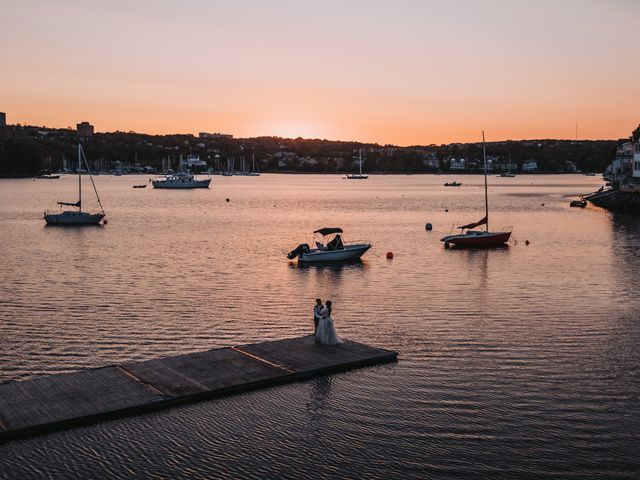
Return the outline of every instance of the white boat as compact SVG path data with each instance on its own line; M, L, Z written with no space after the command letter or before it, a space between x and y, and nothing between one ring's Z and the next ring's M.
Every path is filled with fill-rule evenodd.
M511 164L512 166L511 159L511 154L509 151L508 168L506 172L502 172L499 176L505 178L512 178L516 177L516 173L511 171Z
M362 172L362 165L363 161L362 156L362 149L359 149L359 155L358 159L359 169L359 174L355 174L347 175L346 178L349 179L367 179L369 175L363 175Z
M287 256L291 261L297 257L299 262L326 262L355 260L360 258L372 245L368 242L363 242L345 243L342 238L343 229L334 227L332 228L324 228L314 231L316 237L314 240L315 248L311 248L308 244L301 244L289 253Z
M255 161L255 156L256 155L252 154L252 169L245 174L248 176L260 176L261 173L260 172L258 166Z
M484 174L485 206L485 215L481 220L466 225L460 226L460 233L446 236L441 239L446 248L452 244L458 247L465 248L489 248L502 246L509 241L511 234L511 229L507 228L502 231L492 232L489 231L488 215L489 211L488 202L487 166L484 131L482 132L483 142ZM481 225L485 225L485 230L471 230Z
M57 212L44 211L44 219L48 225L64 225L68 226L91 225L97 225L105 218L105 213L99 198L97 190L93 181L87 160L80 144L78 146L78 202L57 202L60 207L65 206L71 206L77 209ZM86 167L86 170L89 175L98 203L100 207L100 212L92 213L82 211L82 164L83 160Z
M197 179L194 175L188 172L179 172L167 175L161 179L155 179L151 181L154 188L177 189L209 188L211 178L201 180Z

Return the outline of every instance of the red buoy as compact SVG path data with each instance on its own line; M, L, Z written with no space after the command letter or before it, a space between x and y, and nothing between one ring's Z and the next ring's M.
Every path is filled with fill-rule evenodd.
M391 252L387 252L386 257L388 259L393 259L393 253Z
M106 219L104 219L103 222L104 226L105 225L108 223Z

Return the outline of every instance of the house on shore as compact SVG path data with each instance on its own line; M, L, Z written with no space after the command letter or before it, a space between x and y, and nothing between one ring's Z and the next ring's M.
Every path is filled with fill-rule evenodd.
M616 151L616 157L607 168L603 176L607 183L614 189L626 192L636 192L640 193L640 125L633 132L630 138L622 140Z

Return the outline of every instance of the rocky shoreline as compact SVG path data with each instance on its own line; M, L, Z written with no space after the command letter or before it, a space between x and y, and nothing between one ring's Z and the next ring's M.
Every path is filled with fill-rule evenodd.
M628 192L624 192L617 190L606 190L608 191L599 192L584 198L595 205L613 212L619 212L636 214L640 214L640 193Z

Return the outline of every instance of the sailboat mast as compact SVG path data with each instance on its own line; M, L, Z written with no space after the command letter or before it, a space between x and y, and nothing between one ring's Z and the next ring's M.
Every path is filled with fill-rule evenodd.
M485 227L487 232L489 231L488 216L488 198L487 175L487 162L486 157L485 136L484 131L482 131L483 145L483 150L484 172L484 176L485 198L485 219L486 217Z
M81 158L81 144L78 144L78 175L79 185L79 189L78 208L80 213L81 211L82 206L81 193L81 187L82 183L81 178L82 163Z

